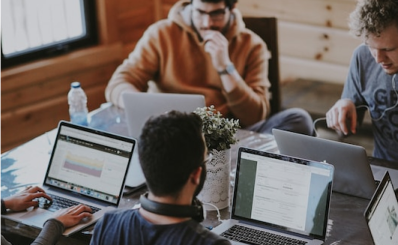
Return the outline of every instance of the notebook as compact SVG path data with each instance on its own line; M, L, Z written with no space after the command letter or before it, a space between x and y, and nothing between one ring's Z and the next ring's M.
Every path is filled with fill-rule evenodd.
M386 171L383 178L377 188L364 213L365 218L374 243L376 245L394 245L398 244L398 203L397 199L391 179L388 171Z
M363 147L345 143L325 139L276 129L272 130L274 136L280 153L291 156L319 161L325 161L335 166L335 172L333 186L334 191L362 198L370 199L376 189L376 183L367 156L366 151Z
M205 107L205 99L203 95L193 94L154 93L140 93L124 93L122 96L124 104L128 131L129 136L134 138L138 141L140 134L145 123L150 117L159 115L169 111L174 110L185 112L192 112L199 107ZM131 165L126 182L126 186L133 188L138 188L145 184L145 178L140 167L137 147L136 146Z
M213 232L226 237L234 244L261 244L260 242L270 242L272 238L261 238L263 234L258 234L264 232L270 236L280 235L284 240L293 239L298 240L305 244L323 244L326 238L327 227L334 169L330 164L312 161L240 147L238 151L237 164L231 218L214 228ZM232 238L232 234L245 229L251 230L253 235L243 235L236 239ZM260 238L259 242L252 240Z
M67 236L76 232L96 222L106 211L117 208L121 200L125 182L134 147L136 143L134 139L97 130L61 121L58 126L57 134L43 183L43 188L53 199L52 206L42 205L45 200L39 200L39 207L21 212L12 212L1 216L27 225L42 228L45 221L49 218L53 217L58 198L69 201L81 203L91 206L93 210L100 210L93 214L92 218L84 220L77 225L73 227L66 229L63 234Z

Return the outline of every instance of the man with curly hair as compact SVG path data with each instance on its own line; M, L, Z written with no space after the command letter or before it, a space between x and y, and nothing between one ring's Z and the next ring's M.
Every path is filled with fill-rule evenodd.
M349 24L352 33L363 39L364 43L355 50L352 58L348 75L341 98L335 104L326 114L328 127L332 128L345 135L356 132L357 124L362 121L365 110L360 109L368 109L372 119L372 126L374 137L374 157L385 159L398 162L398 79L397 75L398 71L398 0L359 0L355 10L351 13Z

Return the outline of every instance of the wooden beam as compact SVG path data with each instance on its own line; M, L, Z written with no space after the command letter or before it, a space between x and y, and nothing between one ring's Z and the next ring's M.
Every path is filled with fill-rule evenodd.
M163 18L162 7L163 5L162 0L153 0L154 2L154 11L155 21L157 21L163 19L164 17Z
M117 4L115 4L115 1L103 0L96 0L97 14L98 25L99 39L99 44L110 44L115 43L120 41L120 35L118 28L116 28L118 25L117 18L114 18L118 15L117 10Z

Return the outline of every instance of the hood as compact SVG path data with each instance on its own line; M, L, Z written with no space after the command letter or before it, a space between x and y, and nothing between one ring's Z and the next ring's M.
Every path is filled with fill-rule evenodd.
M168 19L172 21L186 31L198 38L198 35L193 27L191 22L192 16L192 6L189 1L183 0L176 3L170 10L168 15ZM243 21L242 16L240 12L236 7L232 11L232 15L230 23L230 26L227 31L224 35L229 41L236 36L245 29L245 25Z

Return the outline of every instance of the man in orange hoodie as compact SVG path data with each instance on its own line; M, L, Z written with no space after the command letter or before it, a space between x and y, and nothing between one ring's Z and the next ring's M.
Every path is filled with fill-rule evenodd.
M305 134L313 134L312 120L308 113L301 109L295 108L282 111L270 117L268 67L269 52L266 45L260 37L246 28L239 10L235 8L237 0L191 0L190 2L184 1L177 2L170 11L167 19L156 22L148 28L130 55L117 69L110 80L105 93L107 100L113 102L116 106L124 107L121 94L125 92L144 92L153 90L148 81L153 81L157 91L171 93L201 94L205 96L207 106L212 105L226 117L239 119L242 127L262 133L270 133L273 127Z

